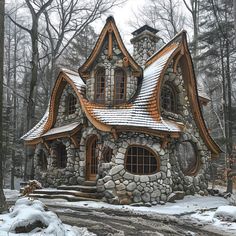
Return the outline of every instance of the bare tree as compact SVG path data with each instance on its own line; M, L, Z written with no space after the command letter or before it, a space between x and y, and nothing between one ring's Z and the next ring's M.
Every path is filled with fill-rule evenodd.
M4 69L4 24L5 4L5 0L1 0L0 3L0 212L4 211L6 209L6 205L5 198L3 191L3 185L2 166L3 146L2 131L2 122L3 100L3 89Z
M141 9L136 13L134 13L134 19L130 21L131 26L135 27L136 28L142 26L143 24L147 24L161 31L162 31L163 37L168 40L170 39L176 34L184 27L185 23L185 17L182 11L181 12L180 1L178 0L149 0L142 9Z
M193 62L195 70L195 72L198 72L197 65L197 60L196 60L198 53L198 43L199 25L199 5L200 1L198 0L190 0L190 1L189 5L186 0L183 0L184 3L188 11L190 12L192 20L193 28L193 38L191 43L192 45L192 50Z

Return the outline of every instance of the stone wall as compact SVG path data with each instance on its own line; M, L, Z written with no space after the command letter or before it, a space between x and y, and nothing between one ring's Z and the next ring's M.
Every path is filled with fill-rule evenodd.
M176 141L173 142L170 149L170 162L172 166L173 182L173 190L179 190L183 191L187 194L192 194L197 192L201 194L207 194L207 190L209 177L209 164L211 155L200 135L192 114L192 112L182 76L180 67L177 68L177 73L173 72L172 63L167 70L165 74L163 84L167 82L172 84L176 92L177 105L177 109L178 113L173 113L162 110L162 116L167 118L176 120L182 122L185 126L184 134ZM180 143L185 141L189 141L193 144L196 149L197 160L199 165L199 170L194 175L190 176L186 175L182 172L176 156L176 146Z
M104 201L111 203L118 204L141 203L149 203L156 204L162 201L166 201L168 196L172 191L171 167L169 163L169 151L161 148L159 139L147 135L134 133L124 133L120 135L119 139L115 141L109 140L104 141L104 147L107 146L113 148L113 157L111 163L102 163L100 169L99 178L97 182L97 189L104 197ZM154 174L148 175L137 175L129 173L125 168L124 163L126 151L129 145L141 145L150 148L160 160L160 171ZM105 168L106 170L106 176L103 175Z
M87 88L86 93L87 97L90 101L94 101L95 91L95 77L96 69L100 67L106 68L105 69L105 80L106 86L105 84L106 89L105 104L108 105L113 105L114 103L114 85L115 81L114 74L116 68L121 68L125 71L127 78L126 97L126 101L127 101L132 98L135 93L137 89L137 78L132 75L132 70L130 66L126 67L123 66L123 57L124 57L118 46L117 42L113 39L113 54L112 59L108 59L108 46L107 41L103 46L100 55L99 55L95 64L96 65L91 71L90 76L86 81Z
M82 124L82 117L83 119L82 111L79 100L73 88L68 84L67 84L64 89L61 96L59 103L58 112L56 122L54 127L58 127L72 123L76 121L79 122L80 120ZM69 94L70 94L74 95L77 100L76 109L75 113L71 114L68 114L67 99Z
M141 34L130 40L133 45L133 56L135 60L140 66L144 68L144 66L148 58L152 56L156 51L157 49L156 45L159 39L156 35L150 32L142 32Z
M57 163L56 157L53 151L53 146L59 141L55 141L50 144L50 150L48 150L41 144L37 145L35 152L34 159L35 171L35 175L36 179L42 183L44 187L55 187L59 186L63 184L70 185L80 184L84 182L84 174L81 170L81 164L79 154L79 150L75 148L69 139L59 139L66 147L67 155L67 161L66 168L58 168ZM47 154L47 160L48 164L46 172L45 170L44 172L39 164L39 157L40 159L39 153L42 148Z

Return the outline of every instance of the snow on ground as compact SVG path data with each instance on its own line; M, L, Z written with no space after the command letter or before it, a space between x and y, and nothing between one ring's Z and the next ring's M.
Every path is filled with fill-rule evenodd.
M16 201L19 195L20 195L18 190L4 189L4 194L6 198L7 201Z
M42 235L49 236L61 235L62 236L89 236L94 234L90 233L84 228L80 228L63 224L56 214L51 211L48 211L47 208L41 201L28 198L21 198L16 201L15 205L10 209L10 213L4 214L0 214L0 236L12 236L16 235L29 236L38 236Z
M52 205L59 205L63 207L70 207L100 209L109 209L132 212L132 213L147 214L151 214L151 215L155 214L182 215L196 212L196 211L204 209L215 209L220 206L224 205L228 205L228 201L224 198L211 196L204 197L197 195L193 196L187 196L182 200L176 201L176 203L167 203L164 205L158 205L150 207L141 206L139 207L127 205L112 205L107 203L101 202L84 201L76 202L68 202L64 200L60 200L54 199L53 200L47 199L42 200L44 203Z

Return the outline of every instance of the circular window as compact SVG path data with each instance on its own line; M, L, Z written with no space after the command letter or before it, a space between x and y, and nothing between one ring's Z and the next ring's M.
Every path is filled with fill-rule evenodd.
M190 141L185 141L183 142L178 144L177 149L177 156L180 167L182 171L185 175L194 175L196 172L198 168L198 158L195 147Z
M159 160L153 152L149 149L145 147L139 146L130 146L127 151L126 156L125 167L127 171L133 174L143 175L144 174L152 174L158 171L159 171Z

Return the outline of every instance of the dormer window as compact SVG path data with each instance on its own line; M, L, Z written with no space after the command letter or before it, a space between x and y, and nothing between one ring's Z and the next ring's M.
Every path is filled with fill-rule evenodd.
M164 84L162 88L161 95L161 105L163 109L169 112L177 113L176 112L176 98L175 94L176 94L174 89L173 86L172 86L168 84Z
M68 97L68 105L67 103L68 107L68 115L74 114L76 110L77 99L76 98L73 94L69 94Z
M115 86L114 103L117 104L123 103L125 101L126 89L126 74L123 69L119 68L117 69L116 69L114 74Z
M95 76L95 102L100 103L104 103L105 101L105 70L104 68L100 68L98 69L97 70Z

